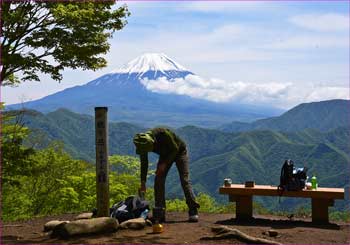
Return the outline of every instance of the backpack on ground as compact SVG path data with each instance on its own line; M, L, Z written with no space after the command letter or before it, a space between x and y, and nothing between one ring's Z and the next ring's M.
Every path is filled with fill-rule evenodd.
M141 198L137 196L130 196L126 198L126 199L115 204L110 208L110 217L112 217L118 219L119 223L123 222L127 220L140 217L142 212L149 208L149 202L144 200L141 200Z
M278 189L284 191L284 190L289 191L298 191L304 189L307 177L307 169L306 167L302 168L295 168L294 165L293 161L290 159L284 161L284 163L281 170L280 181L280 185L279 183Z

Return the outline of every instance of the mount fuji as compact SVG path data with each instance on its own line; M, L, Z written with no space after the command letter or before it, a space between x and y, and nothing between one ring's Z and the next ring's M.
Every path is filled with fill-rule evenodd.
M83 85L69 88L37 100L15 105L9 105L6 109L15 109L23 107L36 110L43 112L50 112L61 108L65 108L78 113L90 114L94 114L94 107L101 106L107 106L109 119L113 121L121 121L134 123L149 127L157 125L166 125L176 127L187 125L195 125L205 127L216 127L225 123L236 121L248 122L258 119L279 115L282 111L278 109L248 105L228 103L217 103L202 99L195 98L185 95L181 95L169 93L159 93L153 92L147 89L142 82L144 79L155 80L162 78L169 79L184 78L189 75L195 75L192 72L168 57L164 54L153 53L149 53L140 56L120 68L102 76Z

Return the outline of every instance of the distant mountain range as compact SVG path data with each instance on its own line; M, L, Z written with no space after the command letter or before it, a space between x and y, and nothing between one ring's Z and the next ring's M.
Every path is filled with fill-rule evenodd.
M281 131L288 131L293 132L310 128L311 129L316 129L321 131L325 131L337 128L338 127L350 127L350 101L337 99L338 100L332 100L320 102L306 103L298 105L280 116L276 117L263 119L250 123L238 122L234 122L220 126L218 129L228 132L239 132L260 129L265 129Z
M259 106L228 103L216 103L205 100L194 98L184 95L156 93L146 89L142 82L144 79L155 80L162 78L170 79L183 78L193 73L163 54L145 54L131 61L123 67L89 82L85 85L72 87L37 100L32 101L21 104L7 106L7 110L16 109L23 107L40 111L45 113L54 111L60 108L66 108L75 112L93 115L95 106L109 106L109 118L113 121L122 121L136 124L150 126L161 125L168 125L176 127L187 125L194 125L206 127L217 127L220 125L234 121L250 122L259 119L279 115L284 111L280 109Z
M310 110L310 104L302 104L285 113L291 118L307 118L313 113L315 122L332 122L320 127L319 124L305 124L305 127L296 128L286 127L288 131L254 130L242 132L227 132L190 126L178 128L176 132L184 139L188 146L191 160L191 177L195 190L209 193L218 200L226 201L225 197L220 196L217 191L224 178L229 177L236 183L242 183L247 180L253 180L258 184L267 184L278 185L281 167L284 160L291 157L298 167L307 166L310 175L316 172L320 186L339 187L349 187L350 159L350 132L349 125L336 125L344 112L336 109L339 105L339 101L326 101L313 104ZM68 152L77 158L81 158L93 162L95 157L94 140L94 118L90 116L77 114L64 109L46 114L33 111L28 111L23 120L34 132L27 144L42 143L38 147L46 146L49 141L54 139L63 141ZM123 154L136 156L132 140L135 133L146 130L146 128L126 123L116 123L110 122L109 127L110 154ZM178 176L175 166L170 171L167 183L167 194L171 197L177 197L182 194L181 187L178 183ZM276 198L264 198L263 201L267 207L273 208L280 205L287 207L294 207L303 203L297 199L282 199L280 204ZM328 114L317 113L319 108L326 108L330 110ZM286 120L281 120L287 124L294 122ZM338 206L344 206L345 202L339 202ZM155 155L150 158L155 161ZM330 113L335 110L338 113ZM279 118L274 118L273 122Z
M261 130L232 134L225 134L219 131L209 131L205 129L187 127L177 130L189 145L191 157L191 177L195 191L209 193L218 200L227 201L227 198L218 194L218 186L222 185L223 179L229 177L235 183L243 183L248 180L252 180L259 184L278 186L281 168L285 159L292 159L297 167L307 167L309 176L316 174L320 186L327 187L349 187L350 159L349 153L350 143L350 128L341 128L325 133L307 130L296 133L282 133L266 130ZM298 205L305 204L305 200L287 199L282 198L281 203L278 202L278 198L258 198L254 200L262 200L268 208L274 209L279 206L287 208L295 207ZM167 188L170 196L174 197L181 193L181 186L177 185L178 179L176 169L172 169L168 182ZM215 148L215 152L211 151L206 150ZM199 141L204 143L198 145ZM345 206L344 203L338 205Z

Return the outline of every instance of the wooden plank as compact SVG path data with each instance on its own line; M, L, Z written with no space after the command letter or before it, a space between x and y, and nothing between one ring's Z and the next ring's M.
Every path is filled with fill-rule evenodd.
M256 185L253 187L246 187L243 185L237 184L233 184L229 187L223 186L219 188L219 194L236 195L244 195L275 196L279 196L281 191L278 191L277 186L260 185ZM283 191L282 196L293 197L318 198L331 199L344 199L344 189L340 188L318 188L315 190L289 191Z

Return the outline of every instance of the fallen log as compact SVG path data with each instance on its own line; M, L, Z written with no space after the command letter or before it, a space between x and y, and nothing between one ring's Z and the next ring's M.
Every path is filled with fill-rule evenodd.
M85 219L89 219L93 218L93 213L91 212L89 213L82 213L75 217L74 219L76 220Z
M220 226L218 227L212 227L212 231L217 234L216 235L211 237L204 237L200 239L203 240L216 240L227 239L231 239L233 238L238 239L247 243L254 244L267 244L280 245L282 244L275 241L274 241L266 239L254 237L247 234L237 229L228 227L229 226Z
M70 223L63 223L54 227L52 234L53 237L59 236L57 237L68 238L76 235L93 234L111 232L115 232L118 228L119 225L117 220L113 218L107 217L99 217L101 218L84 219L68 222Z
M57 220L53 220L48 222L44 225L44 232L47 232L52 230L57 226L64 223L69 223L69 221L61 221Z
M134 218L136 219L131 219L123 222L120 224L120 228L123 229L134 229L136 230L143 229L147 224L145 220L146 219L140 218Z

